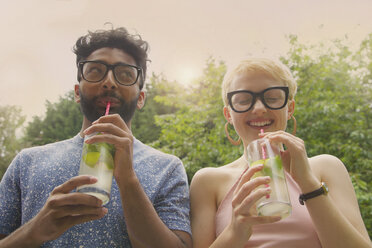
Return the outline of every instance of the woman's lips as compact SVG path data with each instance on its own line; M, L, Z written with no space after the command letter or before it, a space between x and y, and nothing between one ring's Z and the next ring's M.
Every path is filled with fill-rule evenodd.
M262 128L268 126L269 126L275 121L271 120L251 120L247 122L248 125L255 128Z

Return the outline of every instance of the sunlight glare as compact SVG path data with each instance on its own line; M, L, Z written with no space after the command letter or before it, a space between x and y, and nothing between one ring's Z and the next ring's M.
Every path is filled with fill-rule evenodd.
M178 71L176 77L176 81L177 81L182 84L187 85L191 84L192 80L196 79L197 75L196 71L194 68L188 67L183 67L176 70Z

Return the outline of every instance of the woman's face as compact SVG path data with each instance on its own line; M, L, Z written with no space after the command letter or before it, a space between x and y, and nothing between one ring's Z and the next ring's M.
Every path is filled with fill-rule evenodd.
M237 113L232 110L231 107L225 107L224 110L225 117L229 123L233 125L236 131L241 138L245 146L253 140L258 138L258 134L262 128L265 132L269 132L286 129L287 122L294 110L294 101L288 100L288 102L283 108L276 110L269 109L263 104L260 98L258 98L252 108L246 112L241 113ZM274 86L285 86L284 83L278 82L271 77L263 74L242 73L235 76L227 92L239 90L248 90L257 93Z

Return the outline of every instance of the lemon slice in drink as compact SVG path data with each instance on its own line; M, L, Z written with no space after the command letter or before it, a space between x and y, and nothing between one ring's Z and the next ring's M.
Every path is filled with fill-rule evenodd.
M261 159L263 160L258 160L252 163L251 166L252 166L260 164L265 164L265 160Z
M83 156L83 160L85 164L92 168L93 168L98 161L100 156L100 153L98 152L88 152Z
M265 166L265 160L258 160L254 162L249 166L253 166L257 165L262 164ZM261 171L263 170L256 172L252 177L252 179L258 177L264 176L263 172Z

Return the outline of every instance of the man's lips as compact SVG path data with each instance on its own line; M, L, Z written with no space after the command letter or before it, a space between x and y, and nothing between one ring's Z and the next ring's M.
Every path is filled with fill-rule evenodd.
M114 107L120 104L120 102L117 98L113 97L102 97L97 100L97 103L99 106L106 107L108 102L110 102L112 108L113 107Z

